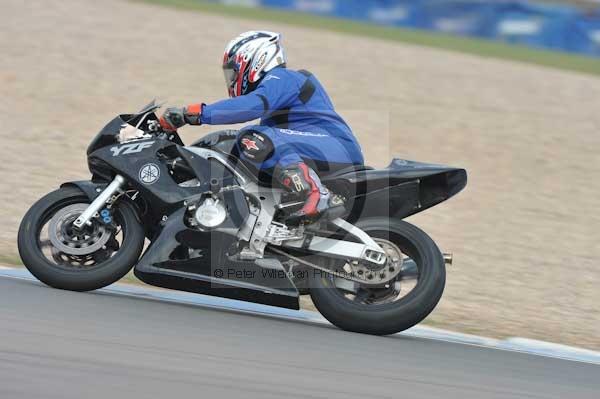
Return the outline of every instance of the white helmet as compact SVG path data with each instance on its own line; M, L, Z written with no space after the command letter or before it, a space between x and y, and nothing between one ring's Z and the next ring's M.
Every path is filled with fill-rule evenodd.
M286 57L283 49L281 45L281 35L277 33L266 31L250 31L241 34L230 42L226 47L223 62L223 68L230 98L246 94L255 89L259 82L267 72L278 66L286 66Z

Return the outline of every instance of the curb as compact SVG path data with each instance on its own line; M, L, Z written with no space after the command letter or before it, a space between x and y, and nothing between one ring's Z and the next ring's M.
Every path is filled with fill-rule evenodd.
M416 326L399 334L405 336L481 347L560 359L600 365L600 352L548 342L519 337L513 337L501 340L474 335L464 334L432 327ZM331 324L317 312L303 310L297 311L252 303L183 292L165 290L152 287L138 286L120 283L115 283L96 292L106 293L167 302L199 306L236 312L253 314L323 324ZM38 281L27 270L0 266L0 277L33 281Z

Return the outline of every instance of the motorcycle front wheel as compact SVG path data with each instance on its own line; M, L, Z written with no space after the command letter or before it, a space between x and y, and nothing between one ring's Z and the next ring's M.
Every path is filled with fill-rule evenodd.
M137 261L142 251L145 239L143 230L133 206L128 201L118 201L112 211L111 224L104 223L97 217L91 220L91 225L82 230L73 229L72 223L91 202L79 189L72 187L64 187L50 193L43 197L31 207L22 220L18 235L18 250L23 263L34 276L44 283L55 288L76 291L88 291L102 288L122 278Z
M389 260L402 264L400 273L391 280L378 286L371 286L354 283L326 273L315 274L311 282L310 293L314 305L324 317L337 327L349 331L377 335L389 335L405 330L419 323L431 313L441 298L445 285L445 265L443 256L436 244L426 233L407 222L382 218L371 218L358 221L355 225L370 235L386 252ZM329 262L329 269L335 261L335 269L342 271L351 271L349 262L323 259L324 262Z

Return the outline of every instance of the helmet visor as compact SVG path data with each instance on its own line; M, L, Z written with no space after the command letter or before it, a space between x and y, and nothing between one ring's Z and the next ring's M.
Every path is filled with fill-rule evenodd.
M237 71L236 71L232 68L226 67L228 68L223 68L224 75L227 87L228 88L232 87L232 86L236 80L237 76Z

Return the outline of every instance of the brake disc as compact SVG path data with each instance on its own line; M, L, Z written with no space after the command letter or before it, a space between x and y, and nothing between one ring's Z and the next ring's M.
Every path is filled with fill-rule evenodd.
M81 230L74 229L73 223L83 212L89 205L81 203L68 206L58 211L49 222L48 233L50 240L55 249L66 254L82 256L91 254L103 248L110 239L112 234L105 226L93 221L91 226L86 226Z

